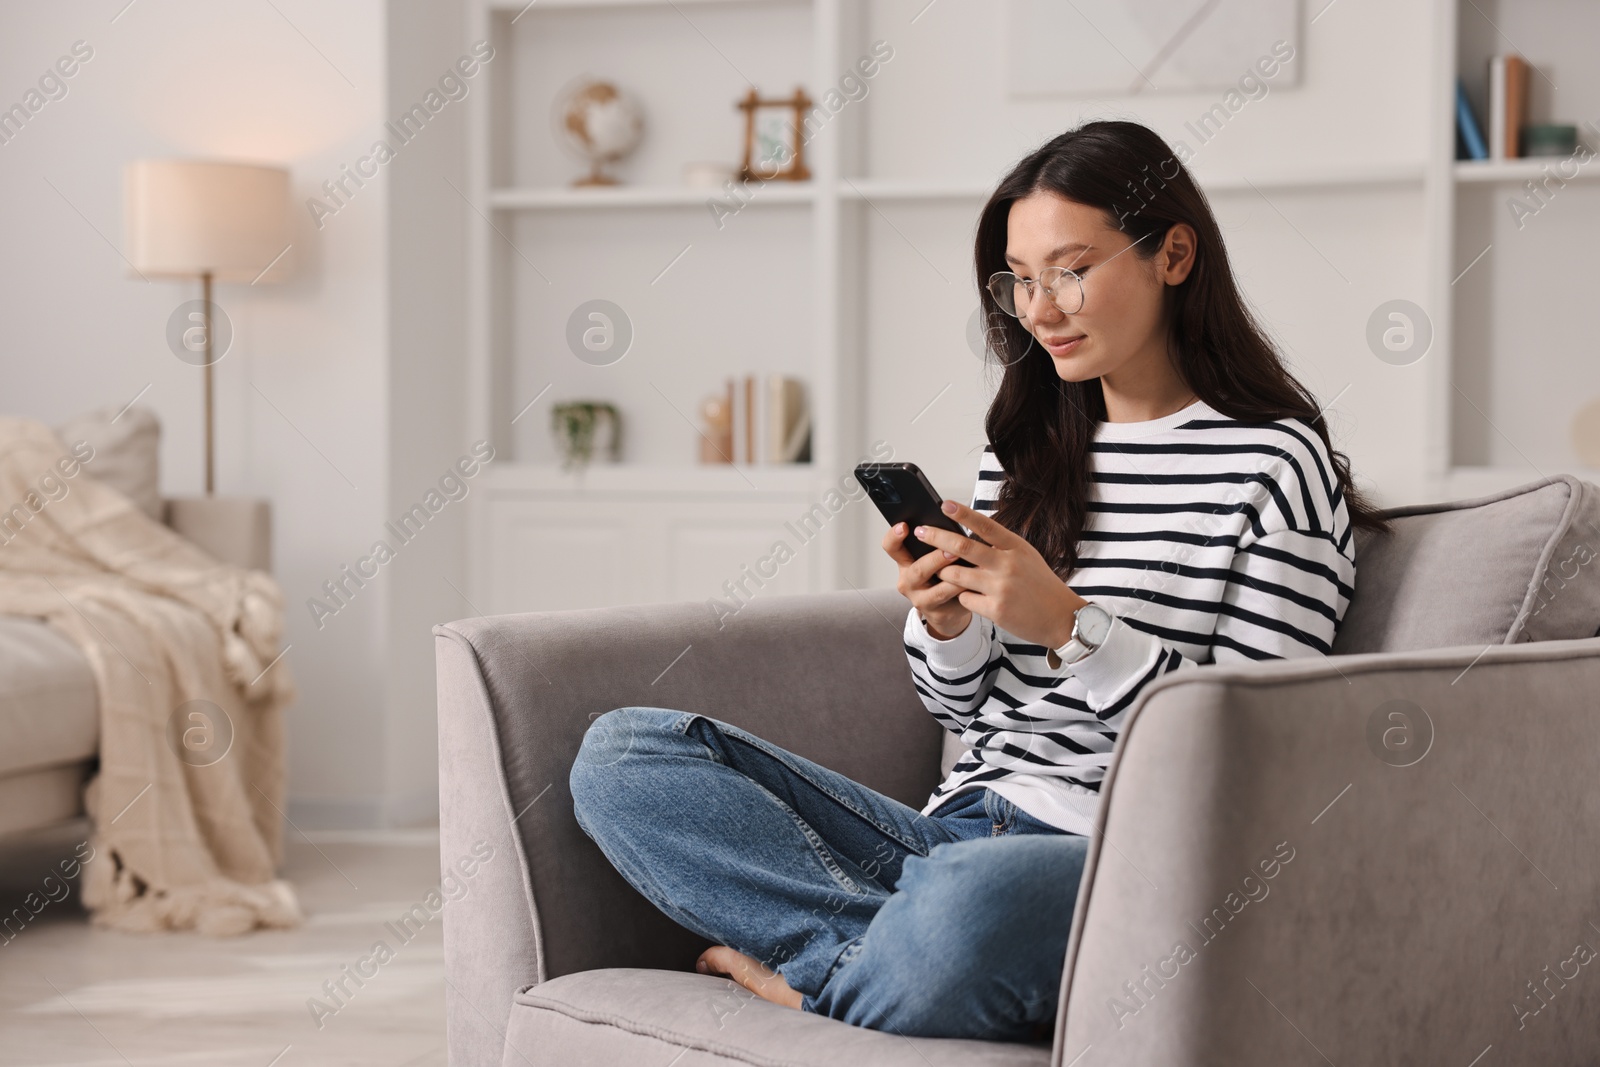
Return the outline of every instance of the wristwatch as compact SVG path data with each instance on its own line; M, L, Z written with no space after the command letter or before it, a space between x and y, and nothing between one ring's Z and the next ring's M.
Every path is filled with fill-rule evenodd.
M1113 623L1113 615L1105 608L1092 602L1086 602L1074 613L1074 625L1070 639L1058 648L1049 650L1047 662L1054 658L1059 663L1051 663L1052 669L1059 669L1059 665L1069 665L1082 659L1104 643Z

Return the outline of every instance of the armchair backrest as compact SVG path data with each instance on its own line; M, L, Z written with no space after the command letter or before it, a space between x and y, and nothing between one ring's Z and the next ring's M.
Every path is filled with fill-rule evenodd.
M1408 506L1385 511L1395 527L1389 535L1356 534L1356 590L1334 642L1334 654L1410 651L1454 646L1584 638L1600 635L1600 487L1569 475L1559 475L1472 500Z

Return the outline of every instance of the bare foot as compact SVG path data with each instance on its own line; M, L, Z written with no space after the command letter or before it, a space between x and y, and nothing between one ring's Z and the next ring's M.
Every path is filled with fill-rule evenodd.
M726 946L714 946L705 950L696 960L696 970L702 973L726 976L765 1000L787 1008L801 1009L802 995L788 986L782 975L768 968L757 960Z

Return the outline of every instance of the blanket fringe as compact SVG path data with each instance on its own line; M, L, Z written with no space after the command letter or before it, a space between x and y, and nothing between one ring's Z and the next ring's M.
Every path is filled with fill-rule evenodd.
M257 929L288 929L299 925L304 918L292 885L281 878L251 886L220 877L164 889L152 889L119 861L114 852L103 849L84 868L84 899L95 925L132 933L191 930L212 937L234 937Z

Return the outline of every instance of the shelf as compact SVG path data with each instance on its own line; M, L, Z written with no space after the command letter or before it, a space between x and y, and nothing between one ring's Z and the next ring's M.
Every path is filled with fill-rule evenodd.
M986 199L994 189L995 182L930 183L889 179L856 178L840 180L839 193L841 199L870 201L877 200L937 200Z
M1543 176L1545 168L1549 167L1559 180L1568 181L1593 180L1600 177L1600 167L1574 162L1575 172L1568 178L1558 167L1571 156L1522 158L1506 160L1456 161L1453 168L1456 181L1462 183L1513 182L1518 183Z
M770 5L784 0L487 0L486 6L493 11L530 12L543 10L606 9L633 7L655 7L676 6L679 2L697 6L720 4L749 4Z
M1255 189L1306 189L1346 186L1360 187L1422 183L1424 176L1423 165L1419 164L1397 166L1329 168L1312 171L1281 171L1244 175L1196 175L1196 179L1205 192L1237 192ZM935 183L890 179L855 178L843 180L839 190L840 199L875 201L987 200L996 183L983 181Z
M693 187L620 185L615 187L583 188L555 187L551 188L505 187L490 191L490 206L502 210L546 210L647 207L702 207L710 200L723 198L725 190ZM1252 189L1288 189L1421 183L1424 171L1418 166L1268 173L1198 178L1206 192L1246 191ZM903 201L984 200L991 194L995 183L982 181L934 183L888 179L843 179L838 187L839 198L849 201ZM822 188L816 181L751 183L747 206L809 204L822 196Z
M725 199L725 190L721 188L619 185L612 187L584 188L502 188L490 190L490 207L505 210L550 210L596 208L655 207L704 207L708 201ZM808 204L815 200L817 193L814 182L750 183L745 206L756 207L775 204Z
M558 463L499 461L486 467L479 483L493 495L525 493L652 494L671 496L700 493L718 493L752 495L759 493L802 494L810 492L817 473L813 464L750 465L673 465L630 463L594 463L581 474L562 470Z
M1240 192L1254 189L1301 190L1347 187L1360 188L1415 184L1421 186L1425 177L1425 165L1419 161L1414 164L1331 166L1313 169L1269 170L1251 174L1196 174L1197 181L1204 192Z

